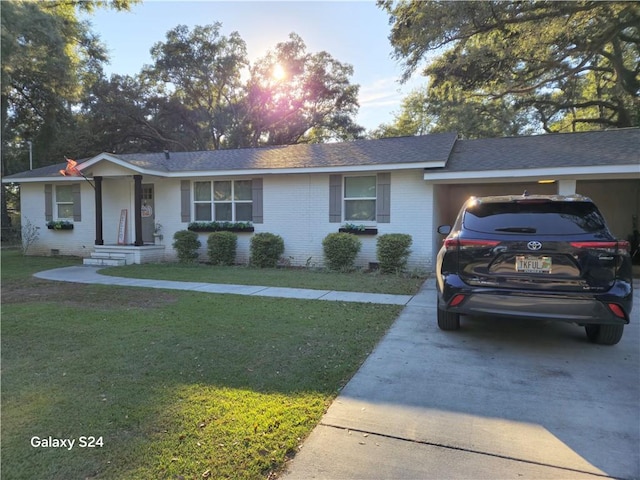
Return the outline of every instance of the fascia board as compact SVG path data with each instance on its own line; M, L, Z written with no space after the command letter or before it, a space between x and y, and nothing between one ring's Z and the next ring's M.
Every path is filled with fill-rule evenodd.
M640 178L640 166L634 165L608 165L606 166L572 167L525 169L513 169L478 171L450 172L438 172L428 171L424 173L424 180L432 182L449 183L457 181L461 183L493 179L505 181L515 181L548 178L563 178L582 179L594 177L602 178L602 176L625 178Z
M166 178L183 178L229 176L268 175L301 174L326 173L341 173L383 171L408 170L441 168L445 166L445 161L387 164L375 164L344 166L312 167L282 168L271 168L218 170L184 171L167 172L150 169L144 169L123 161L108 154L101 154L82 163L80 171L85 170L102 161L107 161L140 174ZM78 177L62 177L39 177L3 180L3 183L33 183L47 181L72 181Z
M64 176L60 175L59 177L49 177L51 176L43 177L19 178L2 178L2 184L9 184L13 183L17 184L28 183L41 183L74 182L78 182L78 180L84 180L84 177L72 176ZM91 177L86 177L90 180L91 180Z
M158 172L157 175L166 177L181 178L222 176L265 175L301 174L324 173L340 173L401 170L421 170L425 168L436 168L444 166L444 162L430 162L428 163L377 164L335 167L337 166L326 167L275 168L251 169L226 170L192 171L163 173Z

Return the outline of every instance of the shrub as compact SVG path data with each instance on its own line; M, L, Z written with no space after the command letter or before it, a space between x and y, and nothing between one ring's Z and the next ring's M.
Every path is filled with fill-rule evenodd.
M326 236L322 242L326 263L329 269L334 270L348 270L353 269L355 260L361 248L361 243L360 239L353 235L348 233L331 233Z
M201 243L198 237L197 233L186 230L176 231L174 235L174 241L172 245L177 252L178 260L183 263L190 263L195 261L198 257L198 252L196 251L200 248Z
M408 234L397 234L385 234L378 237L377 242L377 256L381 272L384 273L395 273L401 271L405 268L408 258L411 252L410 248L412 244L412 237Z
M231 232L225 231L219 231L210 234L207 239L208 255L210 262L215 265L233 265L235 261L237 246L237 235Z
M284 241L279 235L263 232L254 235L251 240L250 252L250 265L262 268L272 268L276 267L277 263L284 251Z

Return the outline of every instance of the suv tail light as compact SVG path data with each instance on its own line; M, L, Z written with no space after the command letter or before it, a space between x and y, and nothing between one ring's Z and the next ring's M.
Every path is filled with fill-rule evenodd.
M570 243L572 247L582 249L593 249L604 250L612 254L625 255L627 256L630 255L630 243L627 241L585 241L583 242L572 242Z
M625 313L623 308L619 305L615 303L608 303L607 305L614 315L620 318L625 320L627 319L627 315Z
M471 239L447 238L444 242L445 249L449 251L454 250L457 248L463 249L472 248L491 248L496 246L501 242L499 241L491 240Z

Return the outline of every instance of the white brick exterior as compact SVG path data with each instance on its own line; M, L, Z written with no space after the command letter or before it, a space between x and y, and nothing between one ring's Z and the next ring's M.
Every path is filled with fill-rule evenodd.
M81 178L76 181L81 183L81 194L82 216L80 222L74 222L74 230L51 230L47 228L47 222L45 217L44 183L25 183L20 186L21 204L21 221L24 228L27 222L39 229L37 239L29 248L28 254L35 255L51 255L55 254L88 257L93 249L95 237L94 192L90 184ZM57 221L55 205L53 217Z
M329 222L329 173L302 174L263 175L263 202L264 224L254 224L255 232L270 232L282 236L285 244L284 261L297 266L320 266L324 264L322 241L327 234L335 232L346 222L335 223ZM422 169L391 171L391 223L372 222L367 225L378 229L378 236L387 233L408 233L414 238L408 267L426 270L432 267L432 241L433 187L423 180ZM94 249L95 225L94 190L88 182L78 179L81 183L82 201L82 221L74 223L74 230L68 231L47 230L44 212L44 183L31 184L25 183L21 186L22 218L40 227L39 240L29 249L31 254L48 255L55 253L88 257ZM133 242L134 220L132 213L134 202L134 185L131 175L125 176L120 173L95 168L94 175L118 173L117 177L105 176L102 183L103 217L103 237L105 245L117 245L120 213L123 208L128 211L126 242ZM180 198L180 180L154 177L143 177L142 184L154 184L155 222L162 224L163 243L165 247L164 260L173 261L177 257L171 245L174 232L187 228L188 224L181 221ZM376 236L357 236L362 242L362 249L356 261L358 266L367 267L370 262L376 262ZM238 233L238 263L249 262L251 233ZM200 260L207 261L207 233L199 233L201 243ZM229 179L240 179L244 177L198 177L198 181ZM361 175L376 175L377 171L357 173Z
M284 261L297 266L320 266L324 264L322 241L330 233L337 232L342 223L329 223L329 174L288 174L263 176L264 224L254 224L256 233L268 232L280 235L285 243ZM413 239L412 252L409 262L410 268L431 269L431 238L433 202L431 196L432 187L422 180L422 170L391 172L391 223L369 224L378 229L378 235L389 233L409 233ZM169 216L162 215L162 208L175 209L179 206L179 201L173 201L172 205L159 204L161 200L156 183L156 221L162 223L166 243L169 247L166 253L166 259L176 258L170 246L174 231L186 228L187 224L179 222L179 211L172 212ZM362 242L362 249L356 261L358 266L367 267L370 262L376 262L376 236L363 235L358 237ZM238 233L238 263L245 263L249 261L251 233ZM206 247L207 233L200 233L199 238L202 244L200 251L201 259L207 261ZM174 192L179 193L179 181L175 181ZM198 181L207 181L204 176Z

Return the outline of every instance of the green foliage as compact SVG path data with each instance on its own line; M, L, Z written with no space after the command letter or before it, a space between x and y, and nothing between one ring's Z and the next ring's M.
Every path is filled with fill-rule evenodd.
M284 252L284 240L278 235L266 232L262 232L254 235L251 240L250 251L250 265L260 268L272 268L276 266L281 256Z
M636 2L495 2L435 2L383 0L378 4L389 13L392 24L391 40L396 58L405 62L404 80L408 79L415 70L424 66L423 74L429 77L428 102L423 104L436 126L429 131L457 130L467 137L526 134L532 129L552 131L638 126L637 104L640 87L638 68L640 61L638 26L640 22L640 4Z
M377 242L377 258L379 262L380 269L382 273L397 273L401 271L405 268L408 258L411 252L410 248L412 244L412 236L408 234L393 233L395 234L385 234L378 237Z
M331 290L410 295L414 295L420 288L428 274L424 271L416 270L406 275L380 275L377 271L371 272L360 270L349 272L333 272L323 269L307 268L262 269L235 265L237 266L217 266L215 273L215 282L222 284L257 285L292 288L303 288L319 290ZM212 282L211 268L206 265L199 264L149 263L107 268L101 271L102 274L122 277L197 282Z
M361 248L361 240L354 235L347 233L329 233L323 240L322 244L326 263L329 269L334 270L349 270L353 269L356 258Z
M300 143L316 143L334 139L346 140L361 137L364 130L353 121L358 109L358 86L350 84L349 78L353 75L353 66L335 60L328 52L310 53L301 37L292 33L287 41L279 43L251 68L251 76L247 86L248 94L244 99L248 118L240 124L252 126L254 131L246 131L238 146L281 145ZM283 78L274 83L273 74L276 65L283 69Z
M253 231L254 228L251 222L226 222L215 221L211 222L190 222L187 228L192 231Z
M237 235L231 232L225 231L219 231L209 234L207 242L209 259L212 264L217 265L233 265L235 262L237 246Z
M198 259L198 254L197 250L201 247L201 243L198 237L197 233L186 230L178 231L174 234L174 241L172 245L176 251L178 259L181 263L189 263L194 262Z
M67 229L73 229L74 225L72 222L64 220L59 220L55 221L51 220L46 223L48 229L60 230Z
M236 31L227 36L221 34L222 23L218 22L209 25L195 26L191 32L187 26L180 25L166 33L166 42L157 42L150 51L155 64L145 72L151 79L159 83L171 82L175 87L175 93L170 95L171 99L187 107L185 112L198 112L190 115L188 121L195 129L196 135L194 139L199 150L221 149L222 137L229 128L236 101L241 92L241 70L248 65L246 44Z

